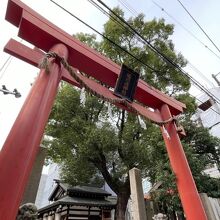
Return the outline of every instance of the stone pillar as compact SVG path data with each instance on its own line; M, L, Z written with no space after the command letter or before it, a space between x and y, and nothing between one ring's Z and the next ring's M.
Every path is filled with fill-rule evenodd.
M46 212L43 216L43 220L48 220L48 214Z
M47 219L48 220L54 220L54 215L49 215Z
M210 201L206 193L200 193L200 197L204 207L208 220L217 220L215 217Z
M61 220L61 212L60 214L61 208L57 208L56 212L55 213L55 220Z
M59 213L55 213L55 220L61 220L61 214Z
M32 169L31 174L29 178L27 186L26 186L22 201L22 204L29 203L35 203L36 198L39 185L42 171L46 155L46 148L43 147L39 147L39 150Z
M129 175L131 192L132 207L133 213L133 218L136 220L146 220L146 211L145 207L144 196L143 192L141 175L140 170L136 168L134 168L129 171Z

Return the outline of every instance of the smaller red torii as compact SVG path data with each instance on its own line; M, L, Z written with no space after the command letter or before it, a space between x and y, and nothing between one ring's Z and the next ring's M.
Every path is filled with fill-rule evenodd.
M78 82L71 78L68 72L54 59L50 59L50 74L46 74L45 70L41 70L7 138L0 154L0 219L9 220L15 219L16 214L40 143L57 91L59 83L62 79L76 86L80 86ZM19 0L9 0L6 15L7 20L19 28L19 36L45 52L52 51L65 58L72 66L104 83L110 87L114 88L120 69L118 65L80 42L38 14ZM177 179L177 185L180 197L187 220L203 220L207 219L200 199L184 152L179 137L174 120L170 122L160 129L166 129L168 133L162 132L172 167ZM185 105L155 89L143 81L139 80L134 99L141 103L140 105L133 101L132 105L141 114L156 122L165 121L182 112ZM44 55L44 53L37 49L31 49L11 39L5 48L5 51L35 66ZM95 87L106 97L114 97L111 91L103 87L90 79L84 78L86 82ZM155 109L154 113L150 111L142 105ZM126 108L126 106L118 105L122 108Z

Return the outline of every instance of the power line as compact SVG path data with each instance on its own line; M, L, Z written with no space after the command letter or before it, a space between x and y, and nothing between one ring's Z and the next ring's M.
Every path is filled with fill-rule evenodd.
M1 68L0 69L0 73L6 65L8 63L12 56L10 55L3 64Z
M205 88L196 80L185 71L177 64L174 62L168 57L161 52L154 46L144 37L135 29L127 22L121 17L106 5L103 1L99 0L97 0L97 1L110 11L113 14L125 24L139 37L144 41L149 48L157 54L161 58L167 63L171 65L176 69L178 70L189 78L196 86L214 99L220 104L220 100L213 94ZM214 97L216 98L213 98Z
M124 0L125 1L121 0L118 0L118 2L120 2L127 10L131 12L131 14L135 15L134 16L138 15L138 12L133 8L129 5L129 3Z
M220 57L212 50L198 38L189 30L174 17L170 14L162 7L156 2L152 0L153 3L159 8L169 17L172 19L178 24L188 33L201 44L207 49L214 55L219 59L220 59ZM187 59L187 64L196 72L200 74L200 76L208 82L213 86L213 84L201 71L190 62ZM126 8L135 16L137 16L138 13L135 14L133 8L130 6L123 3L123 0L117 0ZM198 101L200 101L199 99Z
M92 0L87 0L95 7L105 15L115 22L116 23L120 25L124 30L126 30L128 29L113 16L108 12L106 11L99 5L94 1Z
M92 0L87 0L92 4L99 10L104 14L107 16L116 23L120 25L124 30L128 31L132 34L134 33L129 29L127 28L121 23L113 16L108 12L106 11L96 3ZM205 80L209 82L210 82L209 79L206 78L202 72L198 70L195 66L188 61L188 63L196 72L200 73ZM144 42L143 41L143 40L136 36L138 39L139 40L144 44L146 43Z
M173 20L179 25L189 34L201 44L207 49L214 55L219 59L220 59L220 56L218 55L212 50L204 43L194 34L181 23L174 17L169 13L161 6L156 2L152 0L153 3L159 8L169 17Z
M201 26L196 20L190 13L182 3L180 0L177 0L182 7L192 19L200 29L205 35L214 46L220 53L220 50L217 46L205 31Z
M152 67L148 64L144 62L133 54L128 51L124 48L116 43L106 36L98 31L94 28L75 15L54 1L53 0L49 0L53 3L70 15L82 23L101 36L105 39L107 40L120 49L132 57L145 66L151 70L155 72L162 72L159 70L157 70Z
M196 84L197 86L198 87L208 95L208 96L213 98L213 99L215 98L211 97L215 95L211 94L210 96L210 93L207 89L203 88L201 84L194 79L193 78L191 79L191 76L188 74L184 71L181 69L180 71L183 73L185 72L186 75L187 74L189 79L190 76L191 82L192 80L193 79L194 81L193 80L194 84L197 83L199 84ZM93 0L89 0L90 2L92 1L93 3L93 5L97 5L98 7L95 8L98 8L100 11L100 6L98 6ZM220 115L218 112L216 112L213 108L209 108L212 110L216 113ZM198 71L199 71L198 69L191 64L192 67ZM110 10L115 16L120 17L116 15L118 14L114 14L114 13L110 8ZM109 18L113 18L113 16L111 16L108 12L107 14L111 17ZM114 22L115 20L118 24L118 22L117 18L116 21L114 18ZM201 102L202 101L196 98L197 100ZM103 9L101 10L102 12L103 10ZM121 23L120 24L121 26ZM124 28L124 25L123 26ZM217 99L218 101L218 98Z
M104 14L107 16L112 20L117 23L124 29L127 31L128 31L133 34L133 32L131 32L131 30L127 28L121 23L113 16L108 12L106 11L96 3L92 0L87 0L92 4L99 10ZM200 71L191 63L188 60L188 63L194 70L195 71L201 75L205 80L209 82L213 85L207 77L205 77L205 75ZM141 41L144 45L146 43L143 40L136 36L140 42ZM219 58L220 60L220 57Z
M94 31L101 36L106 39L111 43L118 46L122 49L124 50L124 48L122 48L114 42L113 41L109 39L105 36L89 25L80 19L76 16L74 15L70 12L58 4L52 0L49 0L52 2L62 9L63 10L69 14L82 23ZM220 115L220 114L213 109L211 107L211 109ZM138 60L135 56L132 55L132 57ZM199 99L195 97L197 100L201 102L201 100L199 100ZM212 96L208 94L209 97L213 97Z
M163 8L157 3L156 2L152 0L153 3L158 7L166 14L178 24L187 32L193 37L201 44L213 54L219 59L220 59L220 57L212 50L198 38L190 31L176 19L171 15ZM209 82L211 86L212 85L213 87L213 84L201 71L190 62L187 60L188 65L192 67L191 68L196 72L199 73L202 78L206 80L205 81ZM125 6L127 5L123 4L123 0L117 0L120 2L131 12L131 10L134 9L130 6ZM134 12L133 14L135 15Z
M209 104L205 103L202 101L197 97L194 98L201 103L203 103L205 107L209 108L210 109L214 112L218 114L219 116L220 114L220 113L212 107L209 107ZM215 102L215 104L216 104L216 103Z
M7 69L13 58L11 55L10 55L3 64L0 69L0 73L2 70L2 74L0 76L0 81L4 75L4 74ZM3 70L4 68L4 72Z
M13 56L11 55L9 56L8 57L1 67L0 70L0 72L3 71L1 75L0 76L0 81L6 71L11 62L13 58ZM19 41L21 42L24 40L22 39Z
M195 66L190 62L187 60L187 64L196 72L199 73L202 78L206 81L210 83L210 85L214 86L214 85L201 71Z
M93 0L88 0L89 2L99 10L105 15L113 21L118 24L127 32L128 32L133 35L133 32L129 29L122 24L124 23L122 23L115 17L107 11L105 10ZM144 41L137 36L135 36L138 41L143 42L141 43L145 44ZM157 72L159 72L158 70Z

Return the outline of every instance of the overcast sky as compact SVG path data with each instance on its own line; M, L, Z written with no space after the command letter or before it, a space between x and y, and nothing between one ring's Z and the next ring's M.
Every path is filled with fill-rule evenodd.
M146 14L146 21L155 17L158 18L164 17L167 22L175 24L175 30L172 38L175 44L176 51L182 53L186 59L201 71L209 81L205 80L203 76L195 72L189 65L186 69L192 76L202 83L205 87L210 88L216 85L210 74L217 74L220 70L220 58L218 58L193 37L178 24L164 13L163 11L150 0L126 0L136 12ZM1 105L0 112L0 145L1 147L31 87L31 84L38 73L38 69L34 68L27 64L19 60L12 58L7 68L1 69L0 74L0 86L5 85L10 90L17 88L22 95L22 97L18 99L11 95L4 95L0 92L0 101ZM182 0L182 2L219 48L220 46L220 30L219 25L220 15L219 11L220 7L220 0L193 0L195 1ZM64 12L48 0L24 0L24 2L49 20L53 22L70 34L81 32L94 33ZM57 2L87 22L92 26L102 32L102 26L108 18L99 11L86 0L57 0ZM183 25L214 52L220 57L220 53L216 49L186 13L180 5L177 0L154 0L160 5L171 15ZM1 0L0 15L1 32L0 33L0 68L10 55L3 53L3 48L7 41L11 38L17 39L17 28L13 26L4 20L7 2L6 0ZM125 11L127 17L135 16L120 3L124 0L109 0L104 2L112 7L118 5ZM196 95L200 91L193 90Z

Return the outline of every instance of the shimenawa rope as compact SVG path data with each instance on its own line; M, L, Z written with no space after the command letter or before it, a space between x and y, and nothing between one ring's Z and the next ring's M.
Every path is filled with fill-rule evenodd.
M79 70L75 69L71 66L68 63L65 59L54 52L48 52L40 63L39 66L39 68L44 69L47 74L50 72L49 67L50 61L49 63L49 58L53 58L57 61L61 63L63 66L70 74L80 85L82 88L84 87L86 91L90 93L91 94L95 95L95 96L113 104L121 104L123 105L136 114L142 115L143 117L151 122L160 126L167 124L172 121L176 121L178 119L174 116L167 120L161 121L155 121L149 118L142 114L135 108L126 100L125 99L117 98L111 99L113 98L108 98L99 93L98 93L93 89L88 86L78 75L79 74L80 74Z

